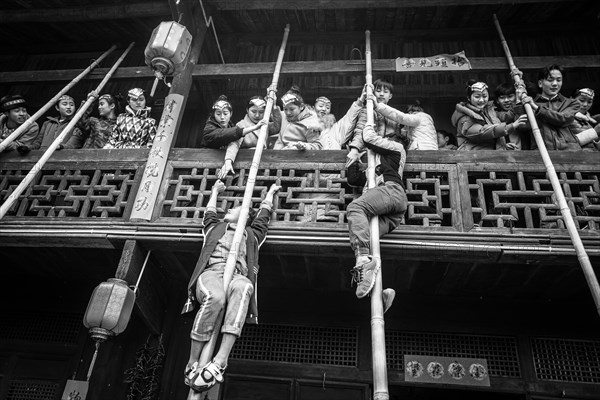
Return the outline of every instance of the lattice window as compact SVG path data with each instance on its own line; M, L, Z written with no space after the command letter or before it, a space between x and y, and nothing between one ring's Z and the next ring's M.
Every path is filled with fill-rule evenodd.
M541 338L532 338L532 349L536 374L537 378L541 380L562 381L586 383L600 383L600 341L573 340L567 339Z
M472 335L392 331L386 331L387 362L390 369L403 370L403 358L405 354L432 356L480 358L487 359L490 376L496 376L517 378L521 376L517 350L517 345L515 337Z
M88 170L70 169L44 170L37 174L32 184L23 193L10 209L8 215L17 216L62 217L122 218L127 207L127 203L132 195L131 191L136 175L137 169L92 169ZM4 201L13 191L27 174L29 170L9 170L1 172L0 179L0 198Z
M469 189L474 220L476 224L483 226L501 227L540 228L565 228L555 195L550 182L545 173L524 172L520 171L484 172L468 171ZM565 173L559 173L559 179L569 207L576 223L580 229L600 230L600 191L599 174L579 172Z
M59 384L55 382L28 380L12 380L10 382L6 400L53 400L56 398Z
M2 324L0 324L0 341L23 341L43 343L77 344L80 330L82 326L83 315L75 313L63 313L48 311L22 311L18 312L8 311L4 311Z
M318 364L356 367L358 355L358 329L342 327L312 327L266 324L258 325L245 325L243 334L236 344L232 352L232 358L258 361L284 362L308 364Z
M408 205L407 211L405 217L407 225L440 226L452 226L452 209L457 206L451 203L451 188L449 182L449 175L448 171L424 171L412 170L408 165L404 175Z

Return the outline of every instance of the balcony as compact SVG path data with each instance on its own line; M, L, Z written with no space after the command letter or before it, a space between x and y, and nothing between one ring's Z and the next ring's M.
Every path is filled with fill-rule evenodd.
M540 156L533 152L449 152L423 151L409 153L404 176L409 204L404 224L380 240L386 254L411 259L476 259L493 262L535 263L541 260L560 263L578 263ZM131 220L130 215L134 208L152 205L134 201L144 174L148 150L65 150L56 152L0 223L0 236L4 245L59 245L68 239L71 245L114 248L116 243L129 239L164 245L178 251L196 250L202 239L202 216L223 157L223 152L200 149L174 149L170 154L166 173L151 222ZM361 191L347 184L344 171L345 151L294 152L269 150L264 152L252 200L257 207L261 197L272 182L283 186L276 199L268 242L282 252L304 253L315 247L349 250L345 208ZM551 156L560 179L569 206L589 256L595 261L600 257L600 163L596 154L585 152L552 152ZM40 153L33 152L24 157L14 154L0 156L0 198L4 201L40 157ZM219 197L219 211L241 204L245 182L252 158L252 151L241 151L236 162L236 175L226 178L227 190ZM316 221L316 205L324 207L329 220Z

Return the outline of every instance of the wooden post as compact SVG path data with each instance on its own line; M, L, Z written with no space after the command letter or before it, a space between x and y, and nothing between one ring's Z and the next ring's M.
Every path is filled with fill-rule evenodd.
M0 207L0 219L3 218L8 211L21 194L33 180L36 174L42 169L44 165L61 143L64 138L75 126L79 120L95 100L95 97L90 96L84 104L79 109L69 123L60 134L53 142L23 180L8 197L4 203ZM96 88L95 91L100 92L104 86L129 52L135 43L133 41L115 63L104 78Z
M260 129L256 147L246 183L244 194L239 217L233 239L230 251L227 258L224 272L223 283L226 292L231 281L235 268L241 242L244 234L250 207L252 207L252 196L264 145L265 145L268 133L268 124L264 124ZM268 89L268 94L267 103L263 119L268 121L275 101L275 95L280 73L290 28L287 23L285 30L273 76L272 82ZM221 326L224 313L224 309L218 318L210 341L206 343L202 350L198 364L202 366L206 365L210 360L214 351L219 330L216 328ZM199 394L190 389L188 400L199 399Z
M129 285L135 285L139 282L139 289L136 294L136 307L145 323L153 334L161 334L163 317L165 311L164 292L164 284L158 271L147 264L148 260L149 251L144 251L138 241L134 240L127 240L123 248L121 258L114 277L127 281ZM146 263L145 272L142 271Z
M538 125L532 108L530 104L523 104L530 123L534 138L538 147L544 163L548 177L550 180L557 199L560 210L569 234L577 254L578 259L597 309L598 314L600 314L600 286L591 264L590 260L584 247L562 190L560 182L546 147ZM517 68L514 62L502 30L498 19L495 14L493 16L495 25L499 34L502 44L511 72L516 72ZM522 94L525 95L524 86L519 75L513 73L513 78L517 87L522 87Z
M41 108L36 113L31 116L20 126L0 143L0 153L2 153L8 145L17 138L24 132L41 116L50 108L55 105L59 98L66 93L98 65L107 56L116 49L116 45L114 45L104 53L84 70L78 75L52 98Z
M382 287L382 269L380 266L371 295L371 330L373 378L373 387L374 389L373 400L389 400L387 373L385 339L385 326L383 314ZM380 248L379 237L380 237L378 216L373 216L370 221L371 254L373 258L377 263L381 264ZM373 96L372 83L372 71L370 37L370 30L365 31L366 39L366 46L365 51L367 94ZM376 155L372 150L368 150L368 165L367 176L369 189L376 187L375 171L376 165ZM367 124L374 124L374 105L372 100L368 100L366 104Z
M182 72L174 77L169 93L165 100L163 112L158 124L157 131L148 159L140 185L138 189L130 219L137 220L149 221L158 216L159 210L156 203L161 193L161 183L164 179L169 153L175 142L192 83L192 74L203 44L206 34L207 27L201 15L192 14L192 5L187 1L179 3L180 11L184 17L184 25L192 31L193 36L191 49Z

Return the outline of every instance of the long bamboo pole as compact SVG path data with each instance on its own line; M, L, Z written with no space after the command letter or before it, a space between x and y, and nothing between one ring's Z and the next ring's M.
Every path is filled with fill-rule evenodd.
M24 132L41 116L58 101L61 96L65 94L84 77L96 67L98 66L100 62L116 49L116 45L114 45L104 53L77 76L42 107L36 113L31 116L13 132L0 143L0 154L4 151L6 147Z
M389 400L386 358L385 335L385 326L383 314L382 289L382 268L379 268L379 272L376 276L375 283L371 293L371 319L373 382L373 400ZM370 221L370 230L371 252L372 257L381 265L380 247L379 238L380 236L378 216L373 216ZM372 98L373 93L372 82L372 67L370 37L370 30L365 30L366 40L365 55L366 65L366 87L368 98ZM368 150L368 171L367 175L369 189L374 188L376 184L375 170L376 166L376 155L372 150ZM374 105L372 100L368 100L366 104L367 124L374 124Z
M245 230L250 208L252 205L252 198L259 166L267 136L268 128L268 124L264 124L260 129L256 147L247 179L239 217L233 239L231 249L227 257L223 280L224 289L227 291L234 272L238 255L239 249ZM284 29L284 33L273 76L273 80L268 90L267 103L263 119L268 121L275 101L275 94L278 83L290 29L289 23ZM214 351L218 334L218 328L222 322L223 312L221 312L210 340L203 348L199 360L199 366L205 366L210 360ZM190 391L188 399L193 399L200 398L198 392Z
M63 130L44 153L40 159L29 172L23 180L7 198L0 208L0 220L4 217L8 211L21 194L33 180L38 172L42 169L44 165L61 143L66 135L73 129L79 120L97 98L90 96L82 106L78 110L67 126ZM100 92L104 86L129 52L135 43L133 41L119 58L108 72L104 78L96 88L96 92Z
M581 267L595 303L598 314L600 314L600 286L579 234L570 210L567 203L559 180L553 164L551 160L543 139L532 108L530 104L523 104L532 129L533 135L541 155L549 178L556 196L562 216L575 249ZM519 75L516 74L517 68L514 62L509 48L498 19L494 13L493 19L501 41L516 86L520 88L519 92L525 95L524 85Z

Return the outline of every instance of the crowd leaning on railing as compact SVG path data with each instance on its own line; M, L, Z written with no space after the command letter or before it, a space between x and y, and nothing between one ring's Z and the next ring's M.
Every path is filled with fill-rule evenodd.
M595 94L592 88L576 88L569 98L560 93L565 75L563 68L557 65L549 65L540 71L536 81L525 81L526 94L521 94L512 82L499 83L492 92L487 82L469 80L466 84L466 96L456 107L451 119L455 132L436 130L434 121L417 100L403 112L387 105L393 94L393 85L381 79L374 82L373 89L375 105L375 132L380 136L402 142L406 150L536 150L537 146L525 113L524 104L530 104L539 126L542 137L548 150L575 150L600 151L600 115L593 116L589 113ZM233 164L239 149L256 147L261 126L268 124L268 135L264 148L279 150L334 150L348 149L348 163L356 162L363 153L364 145L362 135L366 121L365 93L361 94L339 121L331 112L331 101L325 96L318 97L313 104L306 104L298 87L293 86L280 97L280 106L274 100L269 121L263 121L268 97L255 96L248 100L244 116L236 124L232 121L233 107L223 94L216 100L202 132L200 147L227 150L220 178L233 172ZM97 99L98 117L92 117L89 108L72 131L65 136L58 149L83 149L102 148L111 149L151 147L156 131L156 120L150 117L150 107L146 107L146 97L143 89L133 88L127 94L124 113L119 110L120 99L110 94L89 93ZM15 151L24 154L37 149L45 150L71 121L77 109L75 99L68 95L62 95L55 105L57 115L48 117L40 126L34 123L6 147L5 152ZM0 140L6 138L29 118L26 99L19 95L8 95L0 99Z

